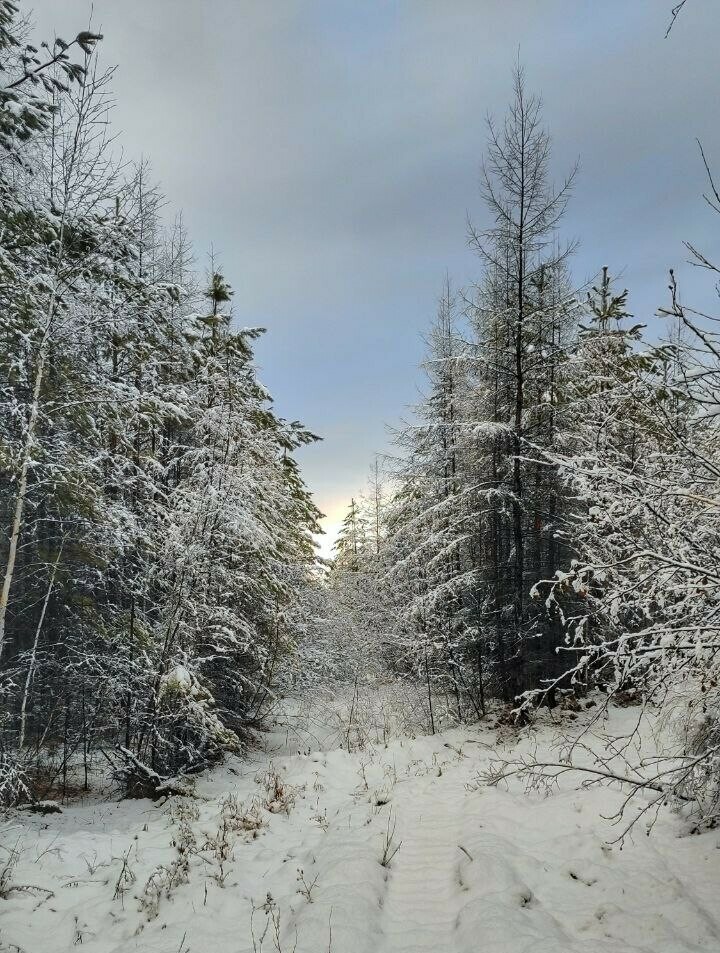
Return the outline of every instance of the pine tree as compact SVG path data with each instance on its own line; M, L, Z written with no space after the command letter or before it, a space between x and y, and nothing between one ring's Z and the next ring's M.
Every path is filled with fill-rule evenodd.
M364 561L368 552L367 527L365 518L356 500L352 498L334 544L336 568L346 572L360 572L364 565Z

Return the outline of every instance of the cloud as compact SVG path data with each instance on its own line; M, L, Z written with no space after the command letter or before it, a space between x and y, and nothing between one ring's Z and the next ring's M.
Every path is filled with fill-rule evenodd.
M360 4L352 0L152 0L95 0L95 22L104 28L104 58L117 64L117 120L128 154L149 156L173 206L182 207L200 255L214 242L236 291L235 306L240 321L269 327L258 355L280 411L303 419L327 440L303 454L305 470L322 506L357 489L375 452L387 444L384 421L396 419L415 397L421 344L418 333L428 325L446 267L460 284L477 276L477 266L465 244L466 214L482 226L485 215L476 190L488 111L501 116L510 92L510 71L519 53L531 87L541 91L555 148L553 170L558 179L579 154L582 167L565 225L568 234L582 238L574 272L581 281L605 264L624 273L635 312L648 317L663 298L666 268L683 260L682 239L711 245L717 224L702 208L703 178L693 139L701 136L709 154L720 166L720 127L715 121L717 90L715 66L720 7L714 0L697 0L687 7L668 40L663 39L670 4L649 0L569 3L565 0L404 0L389 4ZM88 4L79 0L38 0L34 8L44 30L69 35L86 24Z

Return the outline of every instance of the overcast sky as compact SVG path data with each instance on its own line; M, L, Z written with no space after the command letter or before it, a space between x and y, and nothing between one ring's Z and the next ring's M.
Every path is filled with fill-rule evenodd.
M563 232L581 242L573 267L578 285L606 264L630 288L633 313L649 322L665 295L667 267L697 281L683 261L683 239L715 251L719 224L702 204L704 181L695 141L699 136L720 174L719 70L720 4L717 0L689 0L669 39L663 38L674 0L181 0L95 0L93 23L103 31L102 59L116 65L116 124L129 157L148 157L173 209L182 209L201 264L212 242L234 289L237 321L269 328L257 351L263 378L283 416L301 419L325 441L302 453L306 477L333 530L350 496L362 486L375 452L387 448L386 423L394 423L417 394L423 331L432 319L445 270L459 286L478 278L479 268L466 244L467 217L481 227L488 219L477 192L487 113L502 115L510 95L511 71L519 52L531 90L541 92L554 145L553 169L559 179L579 156L581 167ZM36 0L33 6L41 34L69 38L88 25L88 0Z

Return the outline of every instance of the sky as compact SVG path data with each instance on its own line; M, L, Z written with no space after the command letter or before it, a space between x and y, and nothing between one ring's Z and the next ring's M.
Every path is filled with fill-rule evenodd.
M718 0L688 0L668 39L663 39L674 0L142 0L94 0L92 23L103 32L102 60L116 65L114 122L128 158L148 158L172 210L182 210L201 268L212 245L235 292L234 311L239 325L260 325L269 331L256 348L262 376L282 416L301 420L324 440L301 452L304 475L326 517L326 555L350 497L361 490L376 454L389 449L389 432L422 387L422 332L430 325L446 271L458 288L480 279L480 266L467 245L468 222L490 224L478 190L488 114L502 117L511 94L511 72L519 57L530 89L543 97L545 123L553 139L552 175L559 181L579 158L580 169L561 233L580 242L571 269L579 286L606 264L630 290L630 307L639 320L656 326L655 309L666 301L667 270L674 265L687 298L702 277L687 264L683 240L714 252L719 224L701 198L706 182L695 139L699 138L720 179L720 71L717 65L720 12ZM39 36L71 38L88 24L89 0L36 0L32 6Z

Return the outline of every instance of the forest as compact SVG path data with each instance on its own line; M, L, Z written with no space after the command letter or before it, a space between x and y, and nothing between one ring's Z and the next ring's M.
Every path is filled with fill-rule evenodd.
M706 303L715 293L720 261L689 237L679 251L695 265L687 287L670 270L653 314L633 315L633 295L603 262L583 285L572 270L577 241L563 229L579 166L556 182L542 101L519 61L508 75L508 111L487 121L481 176L482 224L468 223L467 241L477 264L473 284L440 281L436 317L425 334L422 393L392 432L393 449L370 460L370 479L349 502L330 560L318 555L321 513L304 478L297 452L321 439L309 425L281 417L259 375L253 348L265 329L237 322L226 264L212 253L204 266L146 161L124 157L112 122L114 68L104 68L100 32L42 42L16 0L0 0L0 759L0 805L8 818L63 813L96 798L182 806L219 771L241 772L298 706L336 733L323 739L324 791L344 770L361 773L376 815L392 796L361 767L328 760L388 747L394 734L425 739L421 755L442 775L448 748L463 771L472 732L498 731L492 755L454 795L471 802L475 789L544 792L567 783L614 798L623 835L680 817L688 836L711 837L720 817L720 321ZM232 851L225 841L196 842L194 807L173 807L175 863L150 874L139 904L149 923L176 888L189 884L193 862L220 864L212 884L223 887ZM254 901L247 950L301 950L284 931L281 909L268 891L264 907ZM272 771L262 776L265 812L289 816L301 789ZM312 935L313 948L355 953L335 902ZM270 821L225 799L221 811L223 836L254 837ZM0 905L24 892L37 902L44 888L11 881L22 852L11 847L0 859ZM664 952L719 949L720 927L705 913L705 939L657 941ZM696 156L707 207L720 216L720 187L701 139ZM389 815L379 867L384 878L413 848L397 838ZM432 946L426 937L382 950L470 950L470 927L463 945ZM316 884L301 867L294 892L311 914ZM167 945L97 946L101 949L190 950L185 932ZM129 847L115 884L115 901L132 889ZM440 865L441 839L420 851L417 864ZM481 848L465 840L451 851L470 867ZM499 934L487 950L520 950ZM310 734L286 753L311 755ZM2 945L0 949L33 953L28 940ZM327 838L329 822L318 806L313 820ZM75 915L74 945L90 936ZM596 950L651 949L609 942ZM683 6L673 8L667 43Z
M143 166L118 162L108 121L111 71L97 70L93 52L101 37L86 33L38 51L15 33L15 5L2 3L2 54L7 73L18 76L2 92L2 360L3 574L0 617L4 707L1 791L6 801L66 778L69 760L81 757L87 782L87 766L101 743L117 746L133 784L136 763L157 774L202 767L239 744L244 731L255 721L294 635L293 604L313 565L317 513L292 456L295 448L316 438L299 423L279 419L253 365L252 346L262 329L230 326L232 290L214 261L207 276L192 271L190 243L179 216L169 226L161 220L162 197Z

